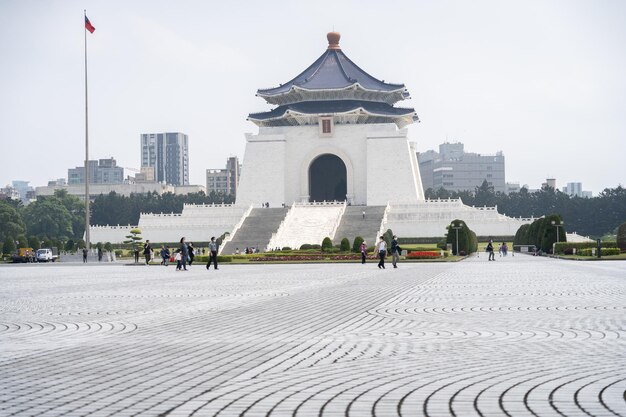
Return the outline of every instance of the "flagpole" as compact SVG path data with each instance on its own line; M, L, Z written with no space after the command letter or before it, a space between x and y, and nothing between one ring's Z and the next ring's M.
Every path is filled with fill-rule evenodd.
M89 251L90 247L90 209L89 186L89 164L88 141L88 89L87 58L87 29L83 22L84 32L84 37L85 79L85 176L84 174L85 182L85 246ZM84 18L86 21L86 8L84 11Z

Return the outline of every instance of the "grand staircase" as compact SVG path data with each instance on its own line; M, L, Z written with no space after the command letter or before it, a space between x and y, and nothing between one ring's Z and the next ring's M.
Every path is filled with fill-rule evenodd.
M252 248L253 247L263 252L269 243L271 237L278 229L287 212L287 208L254 208L237 231L230 241L225 244L221 250L221 254L234 254L237 248L243 253L246 247Z
M349 239L351 246L355 237L360 236L366 240L369 245L375 244L375 239L380 227L384 214L385 206L347 206L333 240L333 244L339 244L344 237ZM363 212L365 212L365 218L363 218Z

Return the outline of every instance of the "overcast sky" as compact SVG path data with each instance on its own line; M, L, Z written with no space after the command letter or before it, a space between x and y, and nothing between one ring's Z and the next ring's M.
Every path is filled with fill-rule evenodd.
M347 56L372 75L388 82L405 83L413 98L398 105L415 108L422 122L409 127L409 135L421 151L435 149L444 141L463 141L466 151L489 154L502 150L506 158L506 180L537 188L546 177L555 177L559 188L570 182L583 182L583 188L594 192L626 182L626 0L576 1L323 1L307 2L281 1L218 2L198 1L60 1L0 0L0 186L16 179L30 180L33 185L45 185L49 179L67 177L67 169L84 163L84 125L83 8L97 31L88 35L89 78L90 159L116 157L119 166L140 168L140 133L179 131L189 135L191 183L205 185L205 168L223 168L228 155L244 156L244 132L256 132L256 125L246 121L247 114L272 108L255 95L256 89L277 86L301 72L327 49L326 33L334 28L342 34L341 47Z

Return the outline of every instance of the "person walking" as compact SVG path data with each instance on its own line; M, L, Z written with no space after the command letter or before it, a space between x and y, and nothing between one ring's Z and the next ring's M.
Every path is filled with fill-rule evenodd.
M380 239L376 247L376 251L378 255L380 260L379 259L378 268L381 269L385 269L384 260L385 262L386 252L386 243L383 236L380 236Z
M102 248L99 247L97 250L98 261L101 262L103 257L103 253Z
M195 250L192 243L191 242L186 246L188 247L189 265L190 266L191 266L194 260L195 254Z
M397 268L397 263L399 262L400 256L402 250L398 244L397 238L398 237L394 235L392 240L391 242L392 264L394 268Z
M495 261L495 255L494 251L493 244L492 240L490 240L486 248L486 252L487 251L489 255L488 257L488 261Z
M139 261L139 248L137 247L135 247L134 251L134 255L135 263L138 263Z
M164 245L163 245L161 250L160 253L161 259L162 257L161 265L168 266L170 257L170 252L168 247Z
M209 259L205 268L209 271L211 262L213 262L214 268L216 270L218 269L217 258L217 253L218 251L217 244L215 241L215 237L211 237L211 239L208 246L209 246L209 250L210 254Z
M180 245L179 249L181 257L181 266L183 270L187 271L186 265L187 265L188 258L189 254L188 251L188 247L185 240L185 237L182 237L180 241Z
M366 241L363 241L360 246L361 259L361 263L364 264L366 263L367 250L367 246Z
M82 251L83 259L83 263L87 263L88 248L87 250L87 248L83 248Z
M151 259L152 248L149 240L146 240L144 247L143 253L145 257L146 265L149 265L149 263Z
M179 248L176 252L174 259L175 260L177 264L176 267L176 271L177 271L181 270L182 266L181 260L182 258L182 254Z

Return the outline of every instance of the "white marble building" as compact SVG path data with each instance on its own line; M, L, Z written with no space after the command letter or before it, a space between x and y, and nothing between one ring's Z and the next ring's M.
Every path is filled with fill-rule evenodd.
M319 202L340 202L345 206L377 206L386 208L378 220L382 231L389 228L402 237L439 237L445 235L447 226L454 219L462 219L480 236L513 236L520 226L532 219L513 219L498 213L496 208L474 208L463 205L461 201L425 201L414 142L409 141L406 126L419 120L414 109L394 106L398 102L411 98L404 84L387 84L366 73L345 55L339 45L340 35L334 31L327 35L329 47L317 60L295 78L274 88L257 90L257 95L276 108L266 112L249 114L248 119L259 127L258 134L246 134L246 147L236 203L234 207L206 207L196 210L187 205L181 215L143 214L139 225L147 238L157 241L175 242L182 236L203 241L226 232L241 246L248 244L241 234L256 235L251 241L260 246L260 223L266 223L262 246L296 246L302 243L320 244L319 240L306 243L306 235L315 240L324 235L332 236L343 221L354 223L354 209L339 212L331 207L319 208ZM276 220L276 212L256 212L247 220L251 212L250 207L259 207L267 202L272 207L288 207L280 214L284 221L269 226L270 217ZM319 230L308 230L302 225L321 225ZM318 207L310 211L303 208L308 204ZM376 237L363 234L371 242Z

